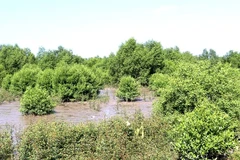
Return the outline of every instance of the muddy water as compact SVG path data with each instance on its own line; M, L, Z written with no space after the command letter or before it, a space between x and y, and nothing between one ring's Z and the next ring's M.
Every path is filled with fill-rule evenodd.
M87 102L77 102L65 103L58 106L54 109L54 113L49 115L43 116L24 116L19 112L20 102L15 102L7 103L0 105L0 126L7 125L5 124L12 125L18 128L23 128L39 120L56 121L62 121L74 123L84 122L91 121L98 121L112 117L118 115L129 115L133 114L137 111L141 111L145 116L150 116L152 108L152 101L153 97L151 93L146 89L142 89L142 94L140 98L133 102L122 102L118 100L115 96L115 89L111 88L107 88L100 91L100 97L110 97L105 101L100 101L102 100Z

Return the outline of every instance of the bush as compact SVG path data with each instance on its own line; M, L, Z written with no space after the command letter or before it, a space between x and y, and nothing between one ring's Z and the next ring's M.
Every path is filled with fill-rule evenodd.
M116 96L119 98L124 100L127 101L131 100L132 101L136 99L140 94L139 88L139 84L135 81L135 79L129 76L127 77L122 77L120 81L118 90L115 92L117 92Z
M159 89L159 91L161 95L158 100L154 103L154 111L157 113L162 113L166 115L172 114L176 112L183 114L187 112L191 111L196 107L200 105L204 99L205 95L205 93L202 87L199 83L194 83L189 79L182 79L176 78L171 85L163 89Z
M0 64L0 86L2 83L2 81L5 76L6 76L7 72L2 64Z
M192 112L190 112L179 118L179 122L175 124L174 128L171 133L174 143L174 147L179 154L180 159L208 159L221 158L225 157L229 155L231 150L236 145L235 136L236 123L230 117L230 116L223 112L218 108L210 104L204 106L198 107Z
M10 88L12 75L9 74L5 76L2 81L2 88L6 90L9 90Z
M45 122L38 122L38 123L27 128L21 137L21 139L18 150L20 159L75 159L74 157L78 156L81 158L88 156L90 157L94 155L92 154L96 149L96 135L97 131L96 128L91 125L87 125L86 127L81 127L81 125L77 126L70 125L66 123L61 123L51 122L53 123Z
M54 105L47 91L39 88L37 87L33 88L30 88L26 90L20 101L20 106L21 104L20 110L23 114L27 114L42 115L48 114L52 112L54 107Z
M211 103L215 104L222 110L228 114L232 117L240 119L240 73L238 69L232 68L228 65L219 63L215 65L211 65L210 63L206 62L200 62L197 64L180 64L177 70L172 75L172 80L170 84L164 89L159 88L158 93L162 95L154 105L155 111L159 111L165 114L176 112L185 113L192 110L199 105L206 99Z
M12 159L13 157L13 144L11 136L11 132L7 129L0 128L0 159Z
M116 118L98 123L93 124L91 123L86 124L70 125L66 123L46 122L39 122L28 127L22 134L18 150L20 159L28 160L29 159L172 159L176 157L176 154L172 151L168 142L165 136L165 132L168 128L165 122L164 122L159 119L145 119L141 116L136 116L133 120L126 121L124 118Z
M95 76L91 70L84 66L80 65L75 65L71 66L65 65L56 68L53 78L53 88L55 93L59 95L63 102L64 101L69 101L73 99L76 100L88 100L92 98L96 97L99 92L99 91L102 86L99 79Z
M15 94L20 95L21 95L26 91L27 87L34 87L36 85L37 77L38 73L41 71L40 68L39 68L34 65L26 65L28 66L24 67L19 71L15 73L11 79L10 91Z
M37 85L39 88L47 90L49 93L50 95L53 91L53 88L52 81L54 74L54 70L50 69L46 69L38 75L37 84Z
M149 79L149 86L151 90L155 91L155 94L158 96L160 96L160 90L166 88L170 83L171 78L167 75L160 73L156 73L152 75Z

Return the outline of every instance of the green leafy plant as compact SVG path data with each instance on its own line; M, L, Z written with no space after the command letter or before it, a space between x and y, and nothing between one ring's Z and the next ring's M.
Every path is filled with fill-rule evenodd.
M186 113L184 116L180 117L171 132L171 136L173 137L174 147L177 152L178 152L181 159L210 159L227 157L230 153L231 149L235 147L236 143L235 136L236 123L230 116L223 112L217 107L213 105L206 104L203 106L198 107L192 112Z
M118 90L116 92L117 94L116 95L117 97L126 101L132 101L136 99L140 94L139 88L139 84L135 81L135 79L129 76L127 77L122 77L120 81Z
M172 159L176 158L176 154L171 148L165 136L165 132L169 129L167 123L158 118L152 118L146 119L141 115L135 115L132 119L118 117L98 123L89 123L74 125L70 125L67 123L48 122L42 121L32 125L25 129L21 137L18 147L19 159L21 160L36 159Z
M149 79L149 86L151 90L155 91L155 94L158 96L160 96L160 90L165 88L169 85L171 80L170 76L169 76L166 74L158 73L156 73L152 75Z
M45 70L41 72L38 76L37 82L36 82L38 87L44 89L48 91L50 95L53 91L53 86L52 81L54 74L54 70L50 69L45 69Z
M13 144L11 135L11 131L9 130L10 129L0 128L0 159L12 159L13 157Z
M72 66L64 65L56 68L55 71L53 78L53 86L54 92L58 95L59 95L63 102L64 101L70 101L71 99L78 100L82 100L84 101L96 97L99 92L99 91L102 86L100 81L93 73L90 69L82 65L74 65Z
M20 111L24 114L44 115L50 113L53 111L54 105L47 91L37 87L33 88L28 88L21 98L20 103L21 104Z
M2 88L6 90L9 90L11 83L11 81L12 75L9 74L5 76L2 81Z
M35 65L28 65L24 67L19 71L14 74L11 79L11 83L10 88L9 90L13 93L17 95L21 95L26 91L27 87L34 87L36 85L37 77L39 73L40 71L41 73L41 69L39 68Z
M154 110L166 114L171 114L174 112L178 112L183 114L187 112L191 111L196 107L200 105L206 99L211 103L215 104L222 110L231 116L240 120L240 74L239 70L233 68L229 65L224 64L220 63L213 65L209 62L200 62L196 64L190 64L180 63L178 68L171 76L171 83L162 89L160 87L158 91L160 95L161 95L154 105Z

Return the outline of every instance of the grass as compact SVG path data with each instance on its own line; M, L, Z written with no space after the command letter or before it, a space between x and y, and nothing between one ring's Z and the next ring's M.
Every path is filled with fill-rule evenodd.
M13 157L13 143L11 134L12 132L11 128L7 127L8 128L0 128L0 159L7 159L5 160L12 159Z
M96 98L92 100L90 100L88 101L90 108L91 108L97 111L100 111L101 107L101 104L109 102L109 96L107 95L102 95L100 96L99 96Z
M0 89L0 104L4 102L10 102L16 100L17 97L15 96L11 93L1 88Z

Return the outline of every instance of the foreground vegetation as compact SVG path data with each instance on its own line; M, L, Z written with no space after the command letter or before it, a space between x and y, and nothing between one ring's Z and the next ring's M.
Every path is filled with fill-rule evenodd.
M72 125L62 122L46 122L42 121L30 126L19 135L19 141L15 148L18 153L14 155L16 160L18 157L20 160L35 159L153 159L176 159L178 155L174 151L168 140L165 136L170 127L165 121L158 117L146 119L141 116L141 114L137 114L132 118L120 118L120 117L98 123L93 123ZM11 141L11 136L4 133L6 138L1 140L4 145L2 148L0 158L5 159L13 157L13 144Z
M175 117L162 118L154 116L150 118L145 118L140 114L136 114L134 118L122 117L116 117L112 119L103 121L99 123L92 123L72 125L64 122L49 122L41 121L28 127L18 135L19 140L14 145L10 129L1 131L1 146L0 159L11 159L11 158L23 160L32 159L179 159L222 159L227 157L236 160L239 156L239 150L235 147L237 143L234 131L236 124L231 124L231 119L225 114L219 111L215 113L207 107L202 107L195 111L190 113L179 119Z
M18 145L13 147L11 134L5 130L1 131L2 136L0 149L1 159L12 158L14 147L20 159L232 159L239 159L240 119L240 53L231 50L224 57L219 57L214 50L203 50L202 55L194 56L188 52L180 52L178 47L164 49L158 41L148 41L143 44L137 43L133 37L122 44L116 54L111 54L107 57L102 58L98 57L84 59L61 47L56 50L47 51L42 47L36 57L27 49L22 49L17 46L10 46L4 45L0 46L0 103L13 100L16 96L20 98L21 104L20 111L24 114L42 115L52 113L56 104L56 99L62 102L77 101L86 101L95 99L104 85L118 85L116 96L120 99L126 101L135 101L140 94L139 89L140 85L148 87L155 92L156 99L153 106L153 116L147 119L138 114L134 119L126 118L118 118L96 124L87 124L71 125L64 123L52 123L40 122L27 128L21 133Z

